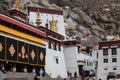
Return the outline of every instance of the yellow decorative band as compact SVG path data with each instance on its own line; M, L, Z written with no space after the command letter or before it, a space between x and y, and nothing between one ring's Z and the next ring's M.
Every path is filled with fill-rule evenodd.
M39 43L43 45L44 45L44 40L34 37L24 33L17 31L14 30L9 28L2 25L0 25L0 31L1 31L14 35L28 40Z

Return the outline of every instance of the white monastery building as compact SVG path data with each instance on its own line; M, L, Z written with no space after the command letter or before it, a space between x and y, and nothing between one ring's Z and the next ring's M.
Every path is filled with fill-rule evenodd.
M82 68L83 69L85 70L90 69L88 70L93 69L94 65L94 59L87 54L90 52L84 53L80 52L82 50L78 41L74 40L68 40L64 41L64 37L66 36L64 22L63 11L57 10L49 9L34 7L28 7L28 16L20 10L20 4L19 0L16 0L14 8L9 10L7 14L2 12L0 12L0 66L5 67L3 68L7 71L12 73L10 77L17 77L12 74L18 73L23 74L22 78L25 77L24 72L26 73L28 72L33 74L38 73L41 68L49 75L53 78L58 78L56 77L61 76L63 78L67 78L67 71L71 72L73 75L76 71L78 75Z
M63 11L56 10L46 9L40 8L30 7L28 8L29 14L29 20L31 24L36 26L37 27L41 30L45 32L46 32L46 38L45 42L46 48L46 62L45 69L46 73L48 73L51 77L56 78L58 76L62 76L60 77L66 78L67 76L67 72L66 68L65 59L63 51L63 47L62 42L64 38L65 34L64 20L63 15ZM37 23L39 24L36 24Z
M81 48L80 46L80 42L76 40L65 40L64 43L64 49L65 59L67 71L70 73L72 73L73 76L75 72L79 75L82 70L87 71L94 70L95 66L94 63L94 59L87 53L89 53L89 49L87 48Z
M80 44L77 40L69 41L63 41L64 37L66 36L65 33L64 19L63 15L63 11L54 10L39 8L30 7L28 8L29 14L29 20L32 25L34 25L43 31L46 31L46 35L47 39L45 40L46 44L46 62L45 69L46 71L50 76L55 78L59 75L64 78L68 77L67 76L67 71L72 73L73 75L76 71L78 75L82 68L87 69L93 69L93 62L94 62L92 58L92 57L89 56L87 52L87 54L82 54L81 51L80 46L77 45ZM35 24L37 23L37 19L39 19L40 24ZM63 46L64 43L64 48ZM90 67L91 65L92 67ZM44 27L41 27L42 26Z
M107 80L111 78L119 78L120 76L120 61L119 63L120 59L119 57L120 57L119 51L120 53L120 43L119 45L120 41L120 40L116 40L118 41L111 41L99 42L99 47L98 49L94 49L92 52L92 56L95 58L97 58L96 62L97 64L96 63L97 67L97 80L101 79L102 80Z

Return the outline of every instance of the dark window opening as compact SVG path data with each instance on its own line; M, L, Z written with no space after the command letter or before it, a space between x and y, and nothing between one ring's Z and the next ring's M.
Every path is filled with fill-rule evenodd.
M112 49L112 55L116 55L117 53L116 48L112 48L111 51Z
M108 70L108 68L104 68L104 70Z
M114 66L113 70L117 70L116 66L115 68Z
M117 58L112 58L112 62L117 62Z
M48 46L51 50L51 41L49 39L48 44Z
M106 55L108 55L108 49L103 49L103 53L104 57Z
M78 46L78 53L80 53L80 46Z
M57 42L53 42L53 49L56 50L57 50L56 43Z
M58 44L58 50L61 51L61 44Z
M98 59L98 55L99 55L97 52L97 57Z
M57 57L56 60L56 64L60 63L59 62Z
M104 63L108 63L108 59L104 59Z

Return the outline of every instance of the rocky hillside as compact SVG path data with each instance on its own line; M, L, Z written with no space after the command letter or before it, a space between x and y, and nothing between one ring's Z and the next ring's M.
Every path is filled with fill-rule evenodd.
M42 7L46 8L62 10L64 11L65 23L66 32L67 36L65 37L70 38L75 38L81 41L83 46L86 45L90 45L94 47L94 46L98 44L99 41L106 40L112 40L116 39L116 35L118 36L117 39L119 38L120 32L120 0L20 0L21 4L21 8L22 10L26 10L27 6L31 6ZM5 11L12 8L15 1L16 0L0 0L0 9L1 11Z

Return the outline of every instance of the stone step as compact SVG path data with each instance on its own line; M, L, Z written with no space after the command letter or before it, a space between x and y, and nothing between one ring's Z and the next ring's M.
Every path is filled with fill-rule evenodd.
M21 78L8 78L5 80L27 80L29 79Z
M29 73L17 72L6 72L5 74L8 80L13 80L11 79L18 80L34 80L35 73Z

